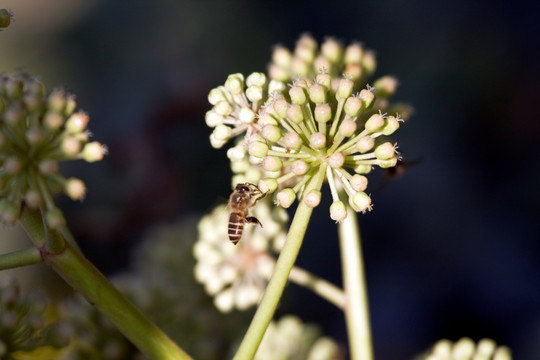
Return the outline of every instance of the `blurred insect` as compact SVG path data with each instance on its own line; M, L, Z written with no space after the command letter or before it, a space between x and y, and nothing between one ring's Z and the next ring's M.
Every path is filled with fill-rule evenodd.
M393 167L383 169L384 171L384 176L381 182L375 191L376 192L381 190L387 186L389 182L402 176L407 169L418 164L423 161L420 159L413 160L399 159L396 165Z
M236 245L241 238L243 232L244 224L247 223L257 224L262 227L262 225L257 218L249 215L249 209L255 205L257 201L265 197L267 193L263 193L256 185L249 183L241 183L236 185L234 190L230 197L228 206L231 208L231 213L229 218L228 231L230 241L235 245Z

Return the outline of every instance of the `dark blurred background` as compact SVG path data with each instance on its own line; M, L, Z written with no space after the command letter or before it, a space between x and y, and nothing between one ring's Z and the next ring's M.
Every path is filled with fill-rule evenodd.
M376 175L370 182L375 211L360 217L370 301L375 352L378 360L409 359L441 338L488 337L512 348L515 359L540 359L540 167L537 148L540 143L539 89L540 75L540 3L513 1L334 1L317 5L310 1L135 1L3 0L0 5L15 12L15 23L0 34L0 71L10 72L20 68L40 77L49 89L61 85L76 94L79 107L89 112L94 138L106 144L111 152L102 162L93 164L73 163L65 166L65 173L85 179L89 192L84 204L58 199L87 256L109 275L128 266L129 252L149 226L208 211L219 198L226 198L230 190L228 161L224 150L211 149L203 114L210 108L206 94L233 72L265 71L273 45L280 43L292 48L300 33L309 32L319 41L331 35L346 43L357 39L378 53L377 76L392 74L401 81L395 99L412 103L416 113L396 135L403 156L416 163L380 191L375 191L384 176ZM298 260L299 264L339 284L341 275L336 230L324 205L317 210ZM324 332L346 343L345 324L341 313L309 292L291 284L284 293L289 300L278 312L298 314L303 320L320 323Z

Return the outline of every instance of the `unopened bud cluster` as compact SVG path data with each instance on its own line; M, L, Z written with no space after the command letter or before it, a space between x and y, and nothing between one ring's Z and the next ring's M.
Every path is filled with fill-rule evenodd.
M283 209L271 206L265 199L260 201L251 213L264 225L264 231L252 224L246 224L243 230L242 238L235 247L228 239L229 212L225 206L217 206L211 214L204 216L199 223L199 233L198 240L192 249L197 262L194 273L197 281L204 284L206 292L213 297L215 306L222 312L229 312L234 309L243 310L257 304L265 289L275 264L275 258L271 255L272 251L278 252L283 246L286 236L284 226L287 221L287 214Z
M276 203L287 209L298 199L311 207L317 206L321 200L321 193L318 189L303 193L306 186L322 167L331 190L333 201L330 211L330 217L338 223L347 217L347 207L341 199L345 193L349 205L355 212L364 212L372 209L371 197L365 192L368 182L365 175L375 166L386 168L395 166L399 157L396 144L386 139L400 127L400 122L411 113L407 106L389 104L388 99L396 90L398 80L388 75L375 80L374 87L367 84L367 78L376 70L375 54L356 43L344 47L334 39L327 39L319 48L317 42L306 34L299 39L293 52L281 46L275 47L268 73L269 79L263 73L254 73L245 78L240 74L230 75L224 85L212 90L208 96L213 108L206 115L206 123L214 129L210 139L212 145L217 148L222 146L231 138L244 133L243 143L232 148L232 152L246 164L246 150L251 164L256 163L264 172L257 186L264 192L276 192Z
M86 192L85 184L78 178L65 178L58 170L60 161L82 159L88 162L100 161L106 153L106 148L98 142L91 142L87 125L90 117L82 111L75 111L76 103L73 96L62 90L54 90L47 96L43 83L21 71L12 75L0 75L0 219L7 224L14 224L20 215L22 204L34 209L43 208L48 226L54 229L62 228L66 223L62 213L54 204L52 194L62 191L74 200L82 200Z
M512 360L512 355L510 349L505 346L498 346L493 340L485 338L480 340L476 343L470 338L464 337L455 342L445 339L437 342L427 356L420 358L424 360Z
M70 339L63 336L61 332L55 324L47 324L44 315L47 308L47 304L45 300L45 294L36 292L24 297L21 293L20 288L16 282L4 279L5 280L0 286L0 359L10 359L23 358L25 352L29 353L41 347L46 346L57 348L66 346Z

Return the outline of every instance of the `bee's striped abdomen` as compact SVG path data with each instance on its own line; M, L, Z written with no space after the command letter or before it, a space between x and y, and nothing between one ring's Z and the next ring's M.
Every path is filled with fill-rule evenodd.
M236 245L241 238L243 230L245 220L246 219L239 214L234 212L232 212L229 219L228 232L230 241L235 245Z

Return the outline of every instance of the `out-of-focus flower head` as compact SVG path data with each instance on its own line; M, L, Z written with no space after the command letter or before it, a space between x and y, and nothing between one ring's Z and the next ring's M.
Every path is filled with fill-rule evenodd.
M91 133L87 129L89 118L87 114L81 111L75 112L76 103L73 96L58 88L46 96L44 85L38 80L23 72L18 72L11 75L0 75L0 219L7 224L14 224L19 217L23 204L34 209L43 208L48 227L58 229L66 225L63 213L54 205L53 194L62 191L74 200L81 200L85 197L86 189L85 185L80 179L64 177L59 171L59 162L80 159L90 162L101 160L106 152L106 148L98 142L90 142Z
M58 349L67 345L67 337L64 337L55 324L48 324L48 320L45 317L48 307L45 294L38 292L34 292L25 297L22 296L18 285L14 280L3 278L0 287L0 359L15 359L24 354L28 358L32 352L38 351L42 348L47 347L50 349Z
M263 229L246 223L242 238L237 245L233 245L228 239L228 226L230 213L225 205L216 207L211 213L203 217L199 223L199 237L193 248L193 252L197 262L195 269L195 279L204 284L206 292L214 297L214 303L221 312L229 312L235 308L243 310L258 303L273 271L275 260L271 253L279 251L283 246L286 236L284 226L287 220L287 214L283 209L270 206L269 200L263 199L252 209L251 214L259 219L263 225Z
M254 73L245 78L240 74L230 75L225 84L212 90L208 96L213 108L206 115L206 123L214 129L209 141L215 147L221 147L232 137L243 135L242 141L229 150L235 154L230 160L243 158L237 165L257 167L263 171L258 187L264 192L276 192L276 203L286 209L298 199L313 207L319 205L321 194L319 190L303 193L305 187L323 165L326 170L325 176L331 190L333 201L330 211L331 218L338 222L347 216L344 196L354 211L363 212L372 210L371 197L365 192L368 181L365 175L375 166L386 168L395 166L400 156L396 144L386 138L394 133L411 113L410 106L388 103L397 88L397 80L391 76L384 76L374 81L372 87L366 82L376 67L375 54L356 42L345 47L332 38L325 40L319 48L317 42L308 35L303 35L293 52L281 46L275 47L267 77L261 73Z
M445 339L438 341L428 353L428 354L419 358L422 360L511 360L512 357L510 349L504 346L497 346L496 342L491 339L484 338L475 343L472 339L465 337L455 342Z
M343 355L340 351L339 347L333 339L325 336L320 336L320 331L315 325L305 324L296 316L288 315L283 317L278 321L272 321L266 331L255 357L256 360L284 360L295 359L318 360L335 360L342 359Z

